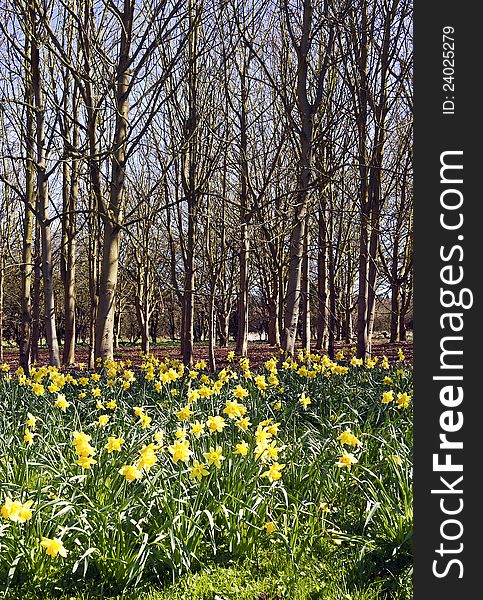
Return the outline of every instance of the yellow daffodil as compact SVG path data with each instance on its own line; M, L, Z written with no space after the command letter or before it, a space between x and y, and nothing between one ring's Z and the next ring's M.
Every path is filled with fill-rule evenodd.
M121 447L125 440L122 438L118 438L111 436L110 436L105 446L105 448L109 453L113 452L117 452L121 450Z
M32 429L33 431L34 429L35 431L38 418L34 416L29 412L28 411L27 416L26 425Z
M343 454L335 464L339 467L342 468L346 468L350 470L352 465L358 462L358 459L351 453L344 452Z
M192 424L190 432L198 439L201 435L202 434L205 427L205 425L197 420Z
M266 380L265 375L257 375L254 380L256 385L259 390L265 390L268 386L268 384Z
M140 479L142 479L143 475L142 471L138 469L136 465L124 465L119 471L120 474L124 476L127 481L131 482Z
M248 443L244 441L236 444L234 454L245 456L248 454L249 448Z
M266 523L265 523L264 527L267 534L269 535L273 533L277 530L277 527L275 523L271 521Z
M26 428L24 432L23 441L27 444L31 445L32 444L34 439L34 434L28 429L30 428Z
M405 409L409 407L411 400L411 396L410 396L406 393L398 393L397 396L396 401L398 410L399 409Z
M383 404L387 404L393 401L394 399L394 392L391 390L388 391L383 393L382 396L381 401Z
M221 463L225 458L222 452L222 448L219 446L215 449L211 446L209 451L202 454L208 462L208 464L214 464L217 468L221 468Z
M142 414L139 418L139 423L143 429L149 428L151 424L152 418L145 414Z
M267 477L272 483L278 480L282 477L281 470L285 469L285 464L279 464L278 462L274 462L269 469L261 474L261 477Z
M281 424L279 423L272 423L267 426L267 430L271 435L275 436L278 434L279 428Z
M178 411L176 413L177 418L181 421L184 421L189 419L193 413L193 412L188 405L187 405L183 407Z
M243 387L241 385L237 385L237 386L233 391L233 395L238 399L242 399L246 398L249 394L248 390L247 390Z
M96 464L97 461L91 456L87 455L80 455L78 460L75 462L84 469L88 469L90 468L92 464Z
M240 429L244 431L245 431L250 427L251 423L249 417L243 417L243 418L236 420L235 425Z
M43 385L38 383L33 383L31 387L31 388L33 392L36 396L41 396L45 393L45 389Z
M48 539L50 538L43 537L40 543L48 556L55 557L59 555L65 558L67 556L68 550L64 546L62 540L58 538Z
M155 453L155 448L153 444L148 445L143 447L140 451L140 459L138 460L137 467L139 470L143 469L148 472L153 465L158 461L157 457Z
M217 415L219 416L209 416L207 420L206 424L208 428L211 432L222 432L224 427L226 426L225 419L221 416Z
M187 396L188 402L192 403L197 401L200 397L198 390L194 389L188 391Z
M226 405L223 411L230 419L234 419L242 417L246 412L246 407L242 404L236 401L227 400Z
M101 428L106 426L109 421L110 417L109 415L100 415L98 419L98 421L97 425Z
M184 462L188 462L189 458L193 453L190 449L188 440L183 439L181 440L177 440L171 445L167 448L172 455L173 462L177 463L179 461Z
M198 462L200 461L195 460L190 468L190 470L189 477L192 479L196 478L196 479L200 480L205 476L209 475L209 470L205 467L207 467L207 465L200 463Z
M198 390L199 397L204 398L209 398L213 393L212 389L205 385L202 385Z
M312 402L310 397L305 395L305 391L300 397L299 400L299 404L301 404L302 405L305 410Z
M350 430L347 429L342 433L339 435L337 439L344 445L348 445L353 447L360 446L361 442L352 434Z

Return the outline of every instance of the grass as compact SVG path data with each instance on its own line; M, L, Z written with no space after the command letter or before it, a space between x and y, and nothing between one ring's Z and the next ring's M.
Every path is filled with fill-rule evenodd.
M383 600L408 600L412 598L411 571L409 567L396 578L376 578L362 582L347 580L340 575L347 570L347 561L341 552L334 548L327 547L324 556L306 558L296 567L289 561L281 559L272 552L268 552L256 562L250 561L221 565L211 564L201 571L182 576L175 583L169 584L160 589L150 585L132 590L128 589L118 595L103 591L98 587L73 595L53 592L41 598L45 600L141 600ZM36 600L40 596L26 594L19 596L23 600Z

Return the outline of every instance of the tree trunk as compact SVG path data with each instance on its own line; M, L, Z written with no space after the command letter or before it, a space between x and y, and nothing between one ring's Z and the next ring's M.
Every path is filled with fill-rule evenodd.
M143 326L141 330L141 350L147 355L150 351L150 347L149 324L149 319L144 317L143 322ZM144 306L144 311L148 311L148 307Z
M278 292L278 323L279 337L280 339L279 343L283 349L283 342L282 342L284 322L285 292L284 267L281 252L278 260L278 264L276 272Z
M317 326L317 335L316 348L320 350L327 348L328 322L328 318L327 301L328 297L327 264L327 246L326 199L325 194L321 200L318 223L318 261L317 284L318 297Z
M47 342L49 353L49 365L60 367L60 360L57 336L55 308L53 280L53 269L50 221L48 211L49 196L46 169L45 129L44 117L45 117L40 66L40 49L34 44L32 51L32 78L36 109L37 172L37 182L41 243L42 269L44 296L44 316Z
M39 220L36 218L35 229L34 256L34 286L32 302L32 329L31 352L31 362L39 362L39 344L41 332L40 317L41 281L41 241ZM38 197L37 199L36 206L38 211Z
M215 287L216 286L212 285L210 290L208 310L208 363L210 371L214 373L216 369L215 351L214 351L216 339L215 330Z
M400 313L399 304L399 288L397 283L391 283L391 314L390 337L390 342L393 343L400 341L399 326Z
M248 272L249 266L250 243L249 234L248 193L248 165L247 154L248 150L247 129L247 96L248 92L246 82L246 73L248 66L248 62L245 57L241 75L241 101L240 124L240 171L241 175L240 212L241 233L240 246L240 274L239 285L237 341L236 352L241 356L246 356L248 348L248 332L249 326L248 322L249 286L249 276Z
M183 361L185 365L189 366L193 364L194 331L194 288L195 284L194 263L194 241L195 237L194 230L195 229L193 212L188 218L187 251L187 261L185 267L185 274L183 304L183 318L184 329L183 350Z
M99 286L99 307L96 324L95 347L96 358L106 359L113 356L113 337L115 301L118 277L120 237L120 228L123 219L124 189L128 127L129 104L130 62L130 50L133 20L134 2L130 0L124 0L124 9L120 16L122 23L117 77L116 102L116 118L114 138L109 204L107 211L103 211L102 217L104 232L101 271Z
M220 308L217 310L218 316L218 321L219 343L219 347L227 347L229 339L229 320L230 316L227 312L223 301Z
M95 358L101 358L104 360L113 356L114 320L117 281L118 277L120 232L119 228L111 222L108 218L104 217L104 233L100 280L99 281L99 301L95 335Z
M75 357L76 323L75 312L76 308L75 285L76 253L75 228L75 212L77 204L79 185L79 161L73 157L71 170L67 158L69 150L66 146L66 159L63 166L63 229L62 242L61 273L64 286L64 312L65 334L63 353L63 365L74 365ZM75 90L72 105L73 130L72 135L72 148L76 151L78 143L77 106L78 96ZM65 136L70 135L66 127Z
M246 221L242 221L241 230L240 272L239 290L238 313L237 341L236 352L241 356L246 356L248 347L248 275L249 249L249 244L248 225Z
M271 295L269 299L268 343L272 346L280 346L279 314L280 310L279 301L279 283L276 271L272 276L272 284Z
M352 339L352 316L350 304L350 300L347 298L345 309L345 324L344 339L347 344L351 343Z
M89 222L89 250L88 254L89 272L89 295L90 299L89 320L89 340L88 363L89 369L93 369L95 365L95 330L97 317L99 297L98 292L98 252L99 244L98 235L99 231L98 222L97 196L91 190L90 199Z
M288 3L283 3L291 40L297 55L296 101L301 125L299 133L300 153L298 180L298 195L295 210L295 222L290 236L289 253L289 270L287 286L282 339L282 348L289 354L293 356L295 349L301 290L301 275L304 246L308 240L308 228L307 219L309 199L309 189L311 181L314 125L314 118L323 101L323 88L334 40L334 32L331 26L322 54L315 89L315 101L309 100L309 65L309 57L314 35L312 30L313 6L311 0L303 0L302 7L300 36L298 44L290 24ZM328 4L324 3L323 10L328 22Z
M120 344L120 336L121 314L121 310L118 302L117 311L116 309L114 313L114 326L113 339L114 351L119 350Z
M332 243L328 249L328 269L329 291L329 316L328 339L328 354L331 359L335 359L335 349L336 327L337 323L336 316L336 291L335 278L334 251Z
M308 199L308 190L311 174L311 157L313 128L312 117L305 117L301 135L301 152L299 186L300 190L295 217L295 223L290 236L289 257L289 271L284 319L284 325L282 337L282 346L289 355L294 355L295 349L301 292L301 275L306 233L306 219Z
M186 336L186 331L185 322L186 318L185 303L184 295L183 293L181 304L180 332L180 351L182 356L184 357L185 350ZM174 317L173 315L173 333L174 331ZM174 337L173 340L174 342Z
M32 331L31 296L32 273L33 269L32 258L33 212L35 205L35 169L34 165L35 127L33 110L34 104L34 99L32 83L32 43L26 35L25 44L25 90L24 95L26 110L26 118L25 143L26 149L25 172L25 189L23 221L22 250L22 262L20 267L21 277L21 321L19 341L19 364L28 375L30 368L31 341ZM25 12L26 24L27 29L31 29L35 15L33 9L30 5Z
M84 7L81 43L84 60L84 69L86 74L85 85L87 124L87 136L89 147L89 158L88 162L90 190L89 197L89 250L88 254L89 270L89 294L90 298L88 367L92 370L95 366L95 348L96 326L99 302L99 267L100 225L100 211L104 204L100 175L101 169L100 165L98 137L98 116L97 99L94 92L91 78L92 64L91 53L93 41L93 25L92 0L85 0Z
M359 199L361 208L360 217L360 232L358 276L358 297L357 306L358 310L357 323L357 356L365 360L368 353L368 344L369 340L368 329L369 318L368 313L368 268L371 204L368 195L368 160L366 148L368 109L368 78L367 74L368 58L368 38L367 5L362 3L361 29L358 66L358 106L357 118L359 174L360 178Z
M149 259L145 257L136 260L138 277L137 286L137 291L135 301L136 312L139 326L141 331L141 351L148 355L150 349L150 316L151 312L149 294Z
M187 366L193 365L194 325L195 259L196 225L199 198L197 182L198 154L197 150L198 136L197 70L198 52L198 25L196 21L196 11L194 3L190 0L188 10L189 41L188 45L189 59L188 86L188 117L185 129L185 137L182 152L183 167L181 171L182 183L187 202L187 232L185 256L185 269L183 299L183 312L182 349L183 363Z
M405 322L405 313L401 311L399 319L399 325L400 337L399 341L406 341L407 339L407 332Z
M311 325L310 302L310 271L309 248L309 213L307 210L305 229L303 256L302 264L301 283L302 317L302 345L305 350L310 352L311 340Z
M3 362L4 358L3 344L4 340L4 283L5 263L5 259L2 247L0 258L0 361Z

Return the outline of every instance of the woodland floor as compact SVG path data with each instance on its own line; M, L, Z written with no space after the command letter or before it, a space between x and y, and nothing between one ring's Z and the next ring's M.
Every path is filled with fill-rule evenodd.
M387 356L390 361L397 360L398 356L397 352L398 348L402 349L408 363L412 364L413 358L413 340L403 342L391 343L384 339L374 339L373 343L372 352L374 356ZM278 353L278 349L263 341L250 341L248 345L248 355L252 367L256 368L273 355ZM115 352L115 360L130 360L134 367L139 367L142 361L140 354L140 346L124 343ZM150 350L158 358L181 358L179 343L169 341L159 343ZM227 357L228 352L235 349L235 343L231 341L227 347L215 347L215 357L218 368L223 368L228 364ZM4 348L2 361L14 368L18 367L18 348ZM194 360L207 359L207 343L195 343L194 350ZM88 351L86 346L79 346L76 352L76 363L87 363ZM48 364L48 349L41 348L39 364ZM355 344L349 344L338 342L335 350L354 348Z

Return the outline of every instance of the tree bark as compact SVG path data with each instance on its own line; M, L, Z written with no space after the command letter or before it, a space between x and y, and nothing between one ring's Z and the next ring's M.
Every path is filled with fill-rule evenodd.
M79 188L79 160L73 157L70 166L68 161L69 149L68 137L70 133L67 126L65 132L66 140L65 159L63 167L63 228L61 262L61 272L64 288L64 314L65 332L62 364L67 365L73 365L75 361L76 321L75 271L76 265L75 214ZM78 144L77 105L78 97L76 85L72 103L72 117L73 121L72 138L72 150L76 151ZM66 100L66 113L68 114L68 104Z
M32 72L31 63L32 43L26 36L25 47L25 94L26 118L25 141L26 149L25 172L25 189L23 223L21 277L21 321L19 345L19 364L28 375L30 368L30 362L32 335L31 292L33 264L32 258L33 214L35 203L35 177L34 162L35 128L33 111L34 99L32 85ZM28 29L32 28L32 20L35 16L31 7L25 13Z
M250 249L249 226L250 217L248 210L248 163L247 156L248 150L247 127L247 96L248 92L246 80L248 64L248 59L244 57L244 62L241 73L241 100L240 123L240 182L241 186L240 201L240 275L239 284L237 342L236 351L240 356L246 356L248 349L248 341L249 281L249 263Z
M0 259L0 361L3 362L4 358L3 344L4 340L4 285L5 263L5 258L4 253L2 248Z
M269 313L268 336L268 343L272 346L280 346L280 340L279 317L280 310L279 299L279 284L277 272L272 274L272 284L271 295L269 299Z
M44 318L50 365L60 367L60 359L57 335L53 280L53 267L50 222L48 210L49 196L46 169L45 126L45 111L42 86L40 60L40 48L34 43L32 50L32 77L36 111L37 173L37 184L41 242L42 271L44 295Z
M182 341L182 349L183 363L188 366L193 365L194 329L195 258L196 226L199 199L197 181L198 154L197 150L198 140L198 105L197 98L198 70L198 24L194 2L190 0L188 8L189 28L189 37L188 50L189 54L188 85L188 117L185 128L185 136L182 154L183 167L181 171L183 189L187 202L187 223L186 246L184 260L185 266L183 298Z
M328 324L328 315L327 304L328 296L327 265L327 249L326 198L324 194L321 199L318 217L318 234L317 287L318 295L317 318L317 334L316 349L325 349L327 346Z
M31 351L31 362L38 362L39 358L39 345L41 334L41 327L40 318L41 308L40 304L41 300L41 287L42 273L41 250L41 240L39 219L36 219L35 224L34 259L34 280L32 304L32 326ZM37 197L36 206L38 213L38 199Z
M368 329L369 318L368 311L368 272L370 224L371 207L368 195L368 159L366 150L368 98L368 78L367 73L368 51L368 41L367 4L363 1L361 19L361 37L358 60L358 96L359 108L357 116L358 142L358 155L360 180L359 199L361 208L360 213L360 232L359 259L357 335L357 356L365 360L368 353L369 334Z
M301 275L304 252L304 245L308 234L307 217L309 198L309 189L311 181L314 123L314 117L321 104L323 96L322 92L329 56L332 52L333 32L331 31L325 51L325 59L322 64L317 80L315 101L311 103L308 94L309 54L313 38L312 24L313 14L313 8L310 0L303 0L302 7L302 24L300 42L296 43L291 25L287 3L283 3L288 27L297 56L297 72L296 93L297 105L301 124L299 133L300 153L298 181L298 191L296 200L294 225L291 233L289 247L289 271L285 302L284 322L282 336L282 347L289 355L293 355L295 350L301 293ZM329 9L326 2L324 10Z
M106 211L101 212L104 231L101 270L99 286L99 305L96 325L95 344L95 356L104 360L113 356L113 334L115 301L118 278L119 263L120 229L123 218L124 190L129 109L130 55L132 32L134 4L131 0L124 0L124 8L120 16L122 22L120 46L116 86L116 118L114 138L109 204Z
M215 351L214 353L216 339L215 330L215 287L216 286L212 285L210 291L209 297L208 312L208 363L210 371L214 373L216 369Z
M302 286L301 294L302 306L302 345L305 350L310 352L311 342L311 329L310 294L310 268L309 245L309 238L310 234L309 229L309 213L308 210L306 216L305 233L303 247L303 254L301 280Z
M311 159L313 128L312 116L309 109L309 114L303 114L303 125L301 135L301 151L299 185L300 190L297 202L294 225L290 236L289 257L289 271L284 319L284 327L282 337L282 346L288 354L294 355L295 350L301 293L301 275L306 233L306 221L308 198L308 191L311 175Z

